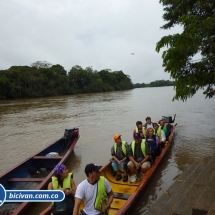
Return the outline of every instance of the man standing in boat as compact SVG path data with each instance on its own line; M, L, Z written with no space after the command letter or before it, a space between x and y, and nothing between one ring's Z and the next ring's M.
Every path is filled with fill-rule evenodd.
M103 215L107 214L107 212L113 200L113 192L109 182L103 177L100 174L99 170L100 170L102 166L98 166L92 163L86 165L85 169L85 173L87 177L87 178L78 185L75 196L75 204L73 212L73 215L78 215L82 200L84 201L84 208L81 213L81 215Z
M151 166L150 159L150 149L148 146L148 144L146 144L144 139L142 139L141 135L138 133L133 134L134 140L130 145L128 153L128 156L130 160L127 165L132 175L134 175L136 174L137 179L138 177L140 170L142 174L146 174L146 173Z
M111 165L112 166L114 173L114 177L116 174L116 180L118 181L122 179L122 176L121 171L122 171L124 175L123 178L123 182L124 182L128 181L127 168L128 159L127 154L128 150L128 146L127 142L121 140L121 136L120 134L116 134L115 136L114 134L114 142L115 142L111 149L111 156L112 154Z

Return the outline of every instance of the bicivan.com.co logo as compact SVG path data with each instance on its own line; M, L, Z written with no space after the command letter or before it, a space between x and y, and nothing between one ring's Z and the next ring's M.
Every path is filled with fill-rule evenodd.
M60 190L5 190L5 189L0 183L0 205L1 207L4 203L5 202L59 202L65 199L65 193Z
M0 206L3 205L4 202L6 197L6 192L3 186L0 184Z

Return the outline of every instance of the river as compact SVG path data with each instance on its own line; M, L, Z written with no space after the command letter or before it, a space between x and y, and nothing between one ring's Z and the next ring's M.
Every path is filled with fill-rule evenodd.
M76 95L33 99L0 101L0 134L1 138L0 147L1 154L0 159L1 164L0 169L0 174L2 174L13 166L34 154L60 137L64 135L64 128L79 127L80 138L75 147L74 152L66 163L69 168L74 174L74 179L77 185L85 178L84 169L85 165L92 162L101 165L105 165L110 158L110 149L113 144L113 135L120 132L122 139L130 143L132 140L132 133L135 127L136 121L140 120L144 122L146 117L150 116L153 122L157 122L164 115L172 115L176 114L176 123L177 123L175 139L174 143L137 206L134 210L132 214L146 214L148 210L162 194L174 181L176 176L180 174L186 168L195 161L201 161L202 158L209 155L215 155L215 126L214 122L215 116L215 99L206 99L200 90L194 97L186 102L178 101L171 102L175 92L172 87L159 87L155 88L142 88L125 91Z

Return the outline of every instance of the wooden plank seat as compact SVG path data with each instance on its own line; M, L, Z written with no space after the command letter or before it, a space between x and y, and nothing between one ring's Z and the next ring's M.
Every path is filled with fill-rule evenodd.
M64 157L62 156L34 156L33 159L42 160L60 160Z
M11 182L41 182L46 178L9 178L8 181Z
M123 199L127 200L131 195L130 194L118 193L114 192L113 195L114 193L114 198Z

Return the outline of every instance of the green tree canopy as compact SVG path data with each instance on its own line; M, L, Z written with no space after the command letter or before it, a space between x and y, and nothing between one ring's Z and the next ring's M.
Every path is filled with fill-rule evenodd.
M30 66L13 66L6 70L0 70L0 99L32 98L37 97L42 97L64 95L68 95L80 93L105 92L108 91L133 89L133 86L130 77L121 71L101 70L99 73L97 70L93 70L92 67L87 67L84 69L80 66L77 65L72 67L70 71L67 73L63 66L58 64L54 65L45 61L37 61Z
M204 89L204 94L210 98L215 94L212 93L215 83L215 0L160 0L160 2L163 6L165 12L162 18L168 22L161 27L163 29L168 29L174 27L175 25L179 25L183 27L183 33L165 36L156 44L156 51L160 51L164 47L168 47L168 50L165 50L162 55L163 61L163 66L165 69L175 81L176 94L173 99L186 101L188 97L192 97L198 89Z
M140 88L151 87L155 87L170 86L174 86L174 82L173 81L165 80L158 80L154 81L149 83L150 84L141 83L141 84L139 83L133 84L134 88Z
M37 61L33 63L32 62L31 67L34 67L38 69L39 68L49 68L53 65L52 64L46 61Z

